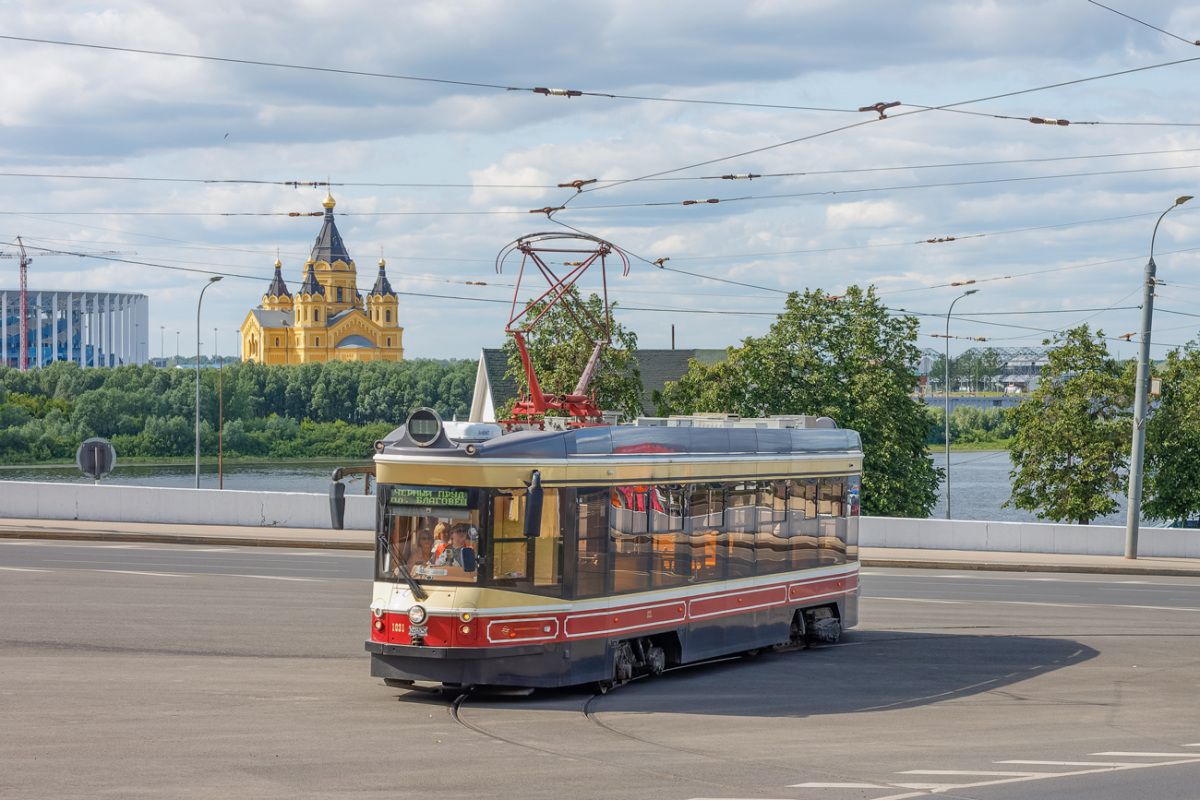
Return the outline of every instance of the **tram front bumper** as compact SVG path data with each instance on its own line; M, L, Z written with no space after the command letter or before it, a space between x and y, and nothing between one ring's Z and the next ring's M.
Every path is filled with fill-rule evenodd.
M490 647L457 648L398 645L367 641L364 648L371 653L371 676L385 679L469 685L556 687L603 679L610 670L605 655L605 643L601 641L586 644L578 642L533 644Z

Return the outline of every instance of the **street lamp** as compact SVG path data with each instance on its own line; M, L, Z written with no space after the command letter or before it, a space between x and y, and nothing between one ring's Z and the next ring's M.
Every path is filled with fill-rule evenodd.
M197 308L197 350L196 373L196 396L195 419L195 488L200 489L200 355L200 310L204 293L212 284L222 279L222 276L212 276L202 289L199 298Z
M946 457L945 464L946 498L946 519L951 520L950 495L950 409L949 400L950 388L949 331L950 317L954 306L958 300L978 292L977 288L967 291L952 301L946 317L945 380L945 453Z
M1129 476L1125 553L1126 559L1136 559L1139 522L1140 518L1146 419L1147 415L1149 375L1149 353L1151 338L1154 291L1156 286L1156 267L1153 256L1154 243L1158 227L1165 215L1176 207L1193 198L1189 196L1181 196L1159 216L1153 229L1149 260L1146 266L1143 291L1141 341L1136 377L1131 456Z

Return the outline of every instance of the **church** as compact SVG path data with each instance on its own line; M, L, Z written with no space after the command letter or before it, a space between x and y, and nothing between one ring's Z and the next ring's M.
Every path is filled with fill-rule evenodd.
M382 257L374 285L365 298L357 289L356 270L334 221L335 199L327 191L323 224L304 269L303 280L296 295L290 293L283 279L281 261L276 259L274 277L258 308L252 309L241 326L243 360L267 364L295 364L328 360L359 361L381 360L400 361L403 356L398 300L388 280Z

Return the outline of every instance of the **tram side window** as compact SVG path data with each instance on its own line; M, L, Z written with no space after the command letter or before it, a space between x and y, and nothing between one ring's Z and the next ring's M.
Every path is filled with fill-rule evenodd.
M846 562L847 516L847 482L845 476L820 478L818 494L818 511L820 522L819 557L822 564L840 564Z
M577 493L576 534L576 598L600 597L608 592L606 584L609 532L608 513L611 502L609 489L581 490Z
M848 477L847 512L847 535L846 539L847 553L847 561L859 561L858 551L861 489L861 477L856 475Z
M612 489L609 522L611 532L612 582L612 592L619 593L644 590L650 587L651 540L648 531L648 507L650 494L648 486L617 486Z
M788 481L787 523L791 560L791 569L806 569L818 566L818 547L819 525L817 513L818 480L813 478L802 478Z
M712 581L721 579L724 554L719 552L718 544L724 545L723 535L725 506L723 484L705 484L690 484L686 487L688 503L686 511L685 530L689 546L692 580L696 582Z
M560 597L562 588L562 562L563 552L558 490L544 488L541 521L537 537L525 537L526 498L523 491L513 492L497 491L492 498L492 526L487 563L488 582L490 586L511 588L521 591Z
M683 487L679 485L658 485L650 488L651 494L649 516L650 514L650 531L656 534L684 531L684 513L685 497Z
M729 578L752 577L755 572L755 537L758 525L758 483L751 481L731 483L728 490L728 505L726 511L727 568L725 575Z
M679 585L686 583L690 575L690 543L684 531L686 496L683 485L664 484L650 487L649 507L651 540L651 582L654 587L663 587Z
M756 569L759 574L769 574L790 570L790 559L791 541L788 535L786 520L787 514L787 495L789 486L787 481L760 482L757 501L758 523L755 539Z

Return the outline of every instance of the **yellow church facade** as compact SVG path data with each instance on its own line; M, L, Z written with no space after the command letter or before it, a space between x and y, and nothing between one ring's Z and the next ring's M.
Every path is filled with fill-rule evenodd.
M277 258L274 277L259 307L250 311L241 327L243 360L267 364L296 364L318 361L340 360L345 361L402 360L403 352L398 299L387 278L383 258L373 287L364 297L357 289L356 267L348 253L333 218L334 199L327 193L323 224L304 269L303 281L295 296L290 293L283 279L281 263Z

